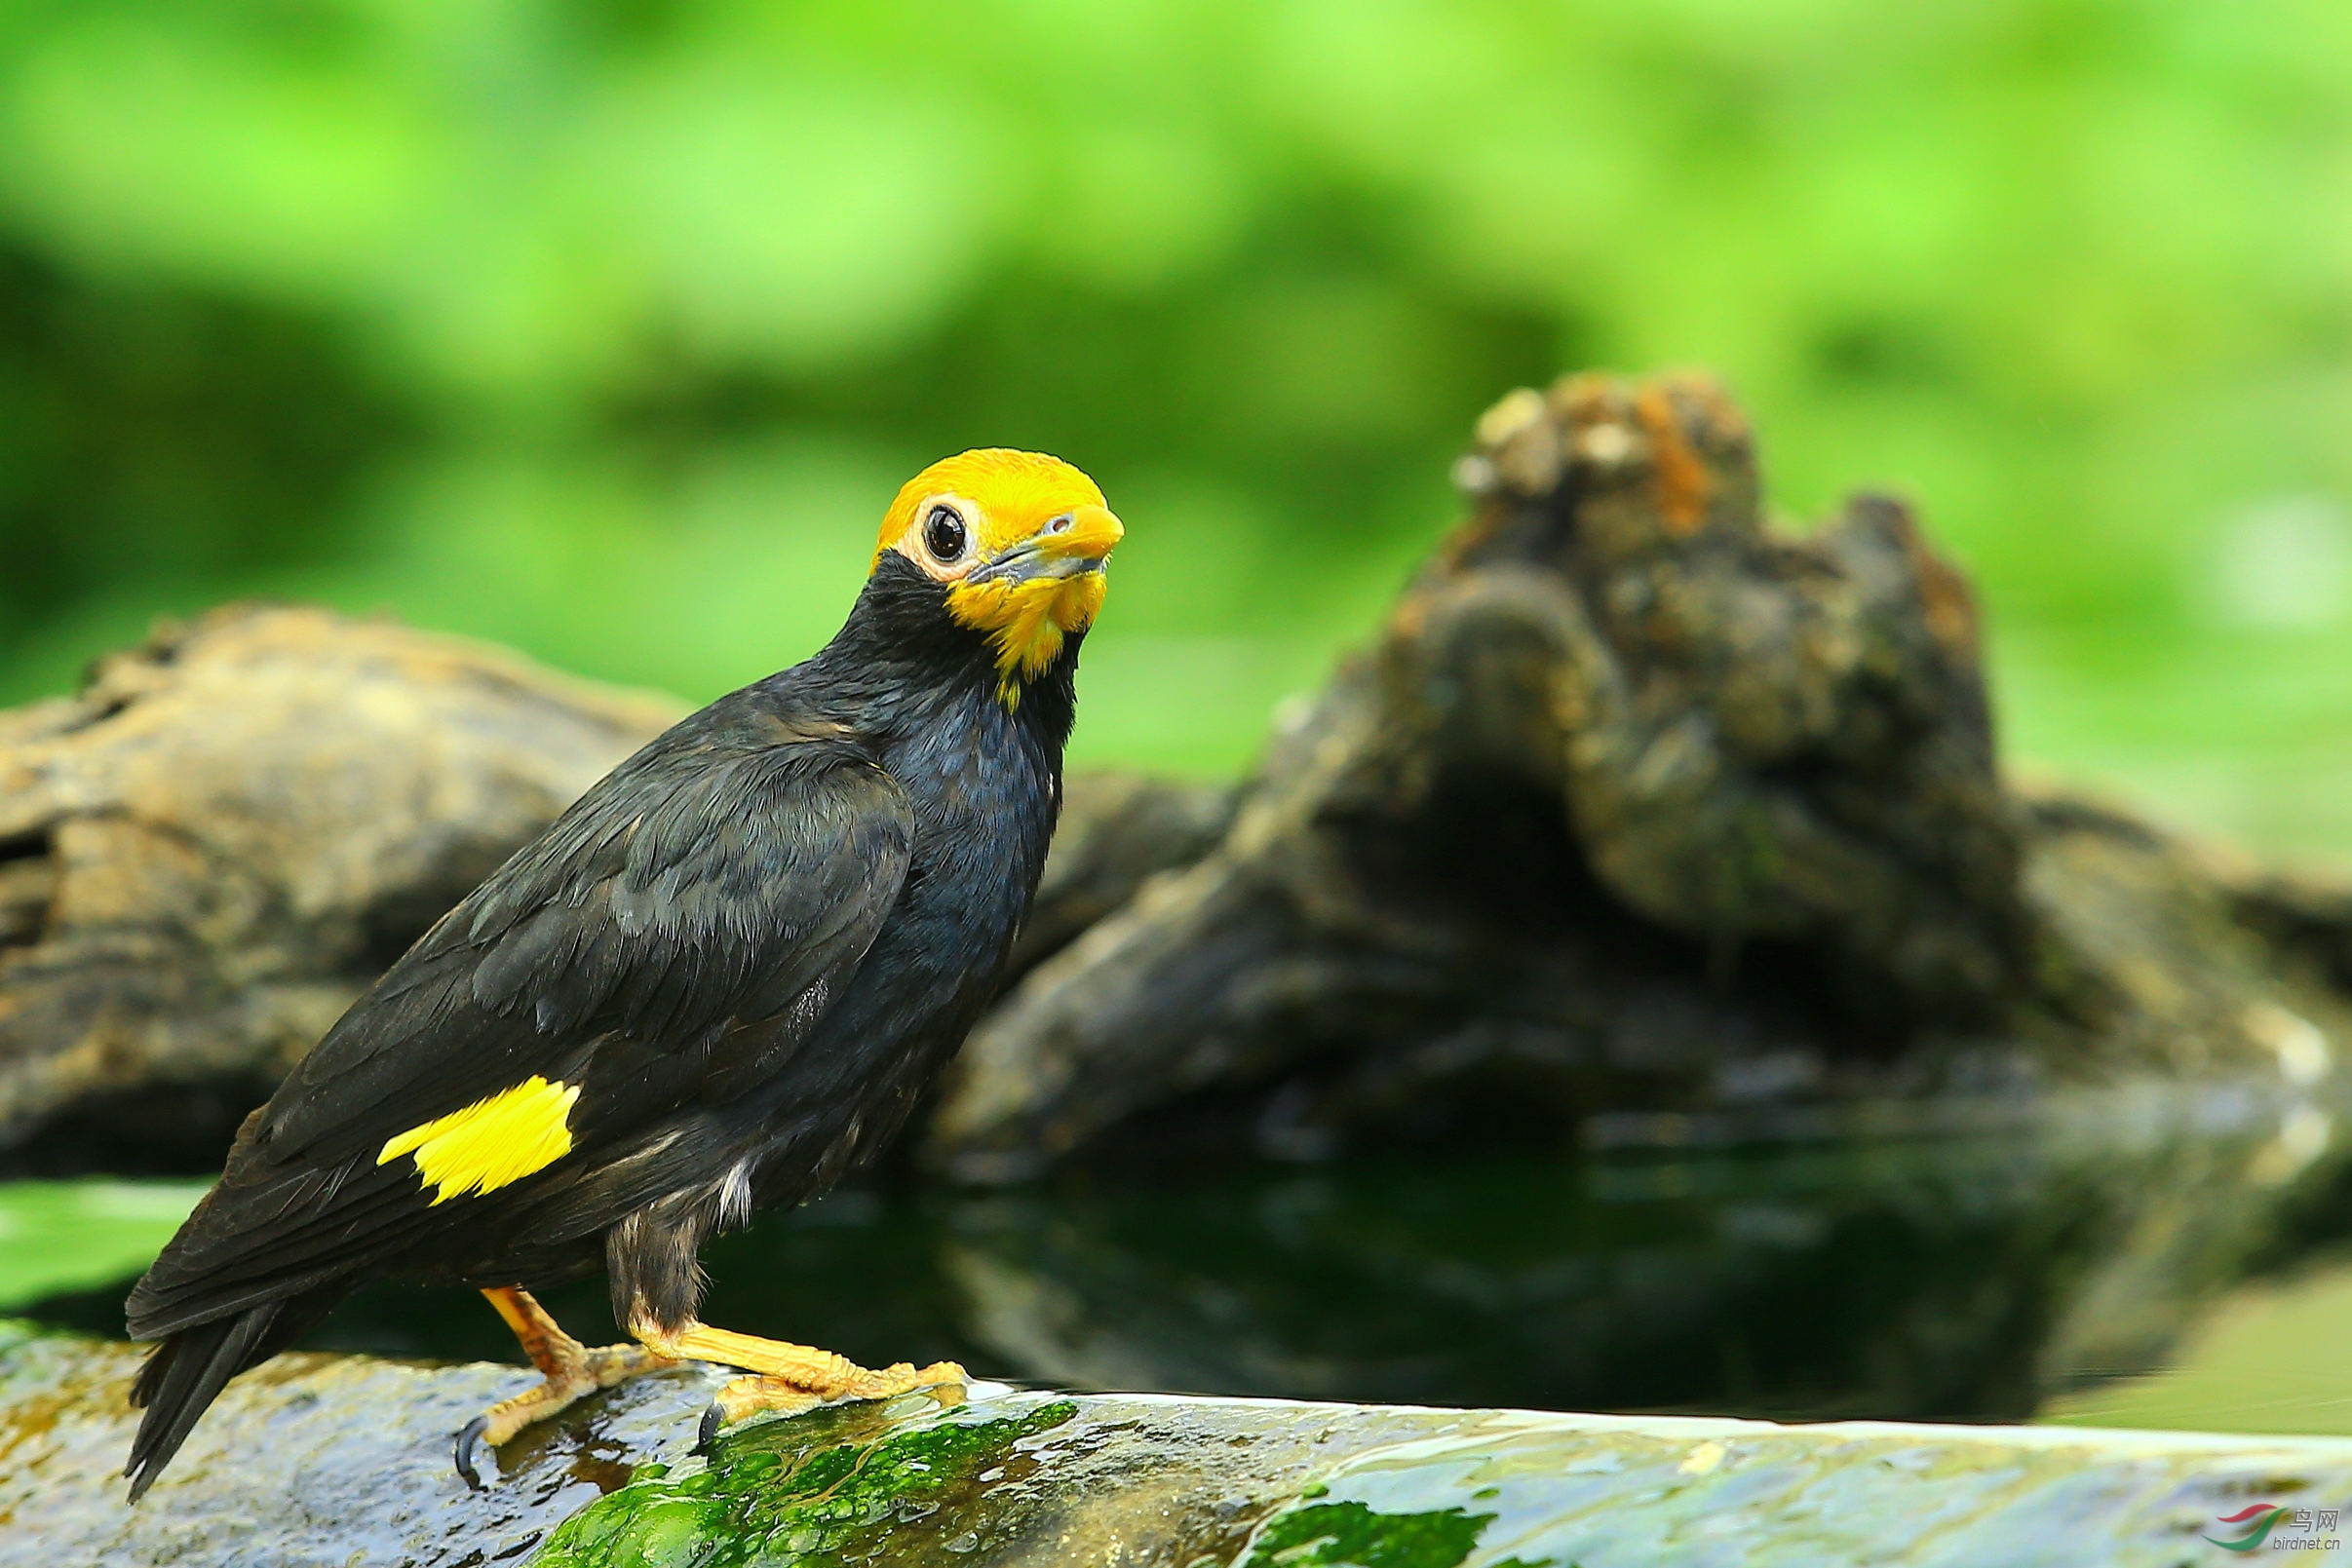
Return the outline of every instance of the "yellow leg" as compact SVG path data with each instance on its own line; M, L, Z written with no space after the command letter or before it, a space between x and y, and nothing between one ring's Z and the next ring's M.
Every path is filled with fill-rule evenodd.
M455 1450L456 1467L471 1488L482 1489L474 1461L479 1445L499 1446L532 1424L552 1417L585 1396L671 1364L675 1360L640 1344L620 1344L598 1348L586 1347L563 1330L528 1292L515 1286L484 1289L484 1296L514 1331L523 1351L545 1379L539 1386L492 1406L460 1432Z
M940 1361L919 1369L904 1361L882 1369L868 1369L834 1353L689 1322L682 1328L669 1331L647 1322L632 1325L639 1341L657 1356L673 1359L698 1359L740 1368L756 1375L734 1379L722 1388L704 1420L701 1436L706 1443L719 1428L762 1412L792 1414L834 1400L885 1398L921 1389L958 1387L968 1380L964 1367L952 1361Z

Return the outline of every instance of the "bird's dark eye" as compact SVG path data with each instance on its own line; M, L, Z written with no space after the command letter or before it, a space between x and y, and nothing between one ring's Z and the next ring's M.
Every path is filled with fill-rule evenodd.
M944 563L951 563L961 558L967 546L967 529L963 518L953 508L944 505L933 506L926 518L924 537L926 546L933 556Z

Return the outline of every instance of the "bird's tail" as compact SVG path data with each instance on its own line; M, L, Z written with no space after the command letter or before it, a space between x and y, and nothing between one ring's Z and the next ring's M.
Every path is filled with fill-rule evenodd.
M171 1333L157 1344L131 1390L130 1403L144 1410L124 1473L131 1479L130 1500L135 1503L161 1473L206 1410L235 1374L272 1354L287 1336L273 1333L286 1303L273 1300Z

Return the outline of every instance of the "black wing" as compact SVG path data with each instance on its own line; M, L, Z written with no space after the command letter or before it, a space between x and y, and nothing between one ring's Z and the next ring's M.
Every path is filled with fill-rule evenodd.
M330 1279L439 1225L462 1224L494 1191L435 1202L410 1160L379 1161L387 1140L538 1077L581 1090L569 1118L572 1148L549 1168L577 1168L692 1101L726 1097L770 1077L813 1028L871 945L899 893L911 854L914 813L896 782L847 740L807 738L749 750L665 738L609 776L441 921L342 1018L241 1133L225 1175L132 1295L131 1331L147 1338Z

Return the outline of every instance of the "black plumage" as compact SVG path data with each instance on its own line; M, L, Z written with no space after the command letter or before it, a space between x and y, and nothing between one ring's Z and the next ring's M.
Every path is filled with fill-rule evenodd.
M240 1130L223 1176L129 1298L131 1334L161 1340L133 1395L147 1409L130 1459L135 1497L153 1480L228 1379L291 1342L357 1284L387 1276L487 1287L557 1281L608 1268L617 1319L675 1328L695 1318L701 1243L759 1206L810 1198L892 1134L990 997L1034 891L1058 811L1077 656L1093 602L1035 673L1009 669L1004 636L949 610L954 582L886 548L840 633L809 661L712 703L615 769L423 937L344 1017ZM559 1123L569 1148L538 1169L451 1194L387 1141L536 1079L576 1094Z

